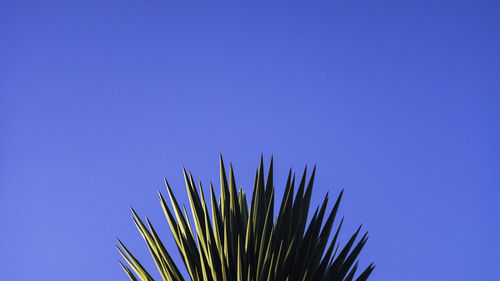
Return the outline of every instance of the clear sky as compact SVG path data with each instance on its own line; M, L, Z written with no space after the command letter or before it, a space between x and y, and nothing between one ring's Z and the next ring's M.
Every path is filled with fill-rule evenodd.
M184 165L207 186L211 179L218 185L218 152L235 165L238 184L250 193L261 152L266 162L274 155L277 192L282 193L288 168L301 171L305 164L318 166L312 205L318 205L328 190L333 197L346 188L339 215L345 216L342 241L361 223L371 236L361 257L361 265L377 263L371 281L474 280L497 280L500 273L500 9L500 1L368 1L364 0L304 1L0 1L0 231L1 280L127 280L118 263L120 257L114 246L117 235L152 269L154 264L132 221L128 206L133 205L141 216L148 216L174 252L173 241L155 191L164 190L163 177L168 177L180 201L187 203L180 166Z

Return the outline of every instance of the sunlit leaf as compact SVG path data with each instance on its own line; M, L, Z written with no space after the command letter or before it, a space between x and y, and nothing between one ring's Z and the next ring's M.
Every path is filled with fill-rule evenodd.
M242 189L237 189L233 166L229 164L229 177L228 179L222 157L220 155L220 198L216 199L211 183L208 206L201 183L196 184L191 173L182 168L195 228L192 228L188 218L186 208L181 209L169 184L165 179L166 188L171 204L170 208L159 191L160 202L166 217L182 259L192 281L350 281L366 281L374 267L372 263L354 280L358 265L357 259L368 238L366 233L356 242L361 226L350 238L337 255L339 245L338 238L343 219L339 223L333 239L328 243L343 192L339 194L332 209L327 212L328 193L320 207L316 208L308 225L307 224L315 174L316 165L307 181L307 169L305 168L295 193L295 174L290 170L277 216L274 216L275 189L273 179L273 162L272 157L266 179L264 173L263 156L256 172L251 202L248 206L246 196ZM131 207L134 222L145 241L162 279L166 281L181 281L185 280L151 223L146 217L146 225ZM153 281L153 278L119 239L118 250L129 266L119 263L130 280Z

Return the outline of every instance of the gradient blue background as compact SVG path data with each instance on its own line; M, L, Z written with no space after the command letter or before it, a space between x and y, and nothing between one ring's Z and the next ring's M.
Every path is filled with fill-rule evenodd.
M129 204L150 218L167 241L173 243L155 191L163 188L163 175L169 179L181 202L187 202L181 171L183 163L206 187L211 179L218 185L218 152L235 165L238 184L250 193L253 175L261 153L267 162L274 153L277 190L282 193L288 168L302 171L304 164L319 165L313 202L316 206L328 190L334 196L345 187L345 195L340 214L346 216L342 244L361 222L371 235L361 259L361 266L373 261L377 264L371 281L394 280L498 280L500 256L500 132L500 2L496 1L336 1L202 1L2 1L0 5L0 111L1 117L0 160L0 254L1 280L127 280L118 263L119 255L113 246L117 235L152 269L154 264L130 217Z

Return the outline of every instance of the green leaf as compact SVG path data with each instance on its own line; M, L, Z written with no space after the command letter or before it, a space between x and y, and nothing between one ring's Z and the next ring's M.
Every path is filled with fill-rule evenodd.
M316 208L309 224L307 223L316 172L315 165L307 182L307 166L302 175L295 194L295 175L290 168L284 190L282 200L276 218L274 213L275 203L275 193L272 156L266 178L264 174L263 155L256 171L252 195L248 206L246 195L242 188L237 189L233 165L229 163L229 177L227 177L222 156L220 154L220 197L216 198L212 183L210 183L210 211L207 204L202 183L196 185L193 175L182 168L194 226L194 230L191 226L185 206L181 209L167 180L165 182L171 206L170 208L162 194L158 192L160 203L168 223L181 258L192 281L353 281L358 268L357 258L368 239L367 233L356 243L361 227L355 232L342 248L337 241L343 221L342 217L332 240L328 243L343 193L341 191L331 211L327 212L328 192L321 206ZM185 280L168 250L148 218L143 222L131 207L135 224L146 243L162 279L168 281L181 281ZM117 249L129 266L119 263L130 280L154 281L150 274L119 239ZM365 281L374 269L372 263L354 280ZM340 246L340 254L336 254Z

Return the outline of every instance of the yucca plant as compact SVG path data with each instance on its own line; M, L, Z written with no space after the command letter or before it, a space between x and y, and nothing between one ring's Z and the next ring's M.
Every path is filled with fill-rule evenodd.
M342 224L341 220L330 243L328 242L343 191L339 195L333 207L323 224L327 208L328 192L321 206L316 209L306 228L316 166L306 184L306 166L295 193L295 176L290 169L282 202L276 219L274 219L274 206L273 163L271 159L267 180L264 176L263 157L256 172L253 192L249 208L245 193L241 188L237 191L233 169L230 163L228 178L221 157L220 162L220 199L216 200L212 184L210 184L210 194L211 208L207 206L201 183L197 187L191 174L183 171L196 231L192 228L185 208L181 210L169 184L165 181L173 212L159 191L159 199L190 279L194 281L316 281L325 280L352 281L358 268L357 257L368 239L366 233L356 242L361 226L339 251L338 235ZM144 223L132 208L134 222L145 240L163 280L172 281L181 281L185 280L157 233L147 218ZM151 276L119 239L118 250L129 265L119 262L131 280L154 280ZM362 281L366 280L374 268L372 263L355 280Z

